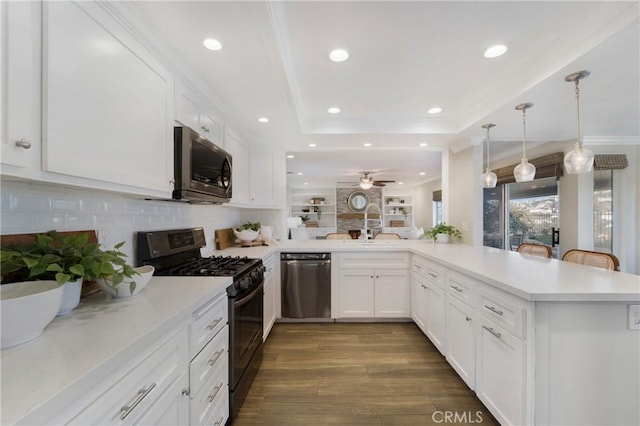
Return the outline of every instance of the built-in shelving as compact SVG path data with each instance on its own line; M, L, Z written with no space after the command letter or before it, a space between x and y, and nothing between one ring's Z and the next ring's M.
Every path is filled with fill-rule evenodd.
M306 226L309 237L313 239L317 237L322 237L331 232L335 232L336 228L336 195L334 187L325 189L309 189L311 190L292 189L290 193L289 213L291 217L301 217Z

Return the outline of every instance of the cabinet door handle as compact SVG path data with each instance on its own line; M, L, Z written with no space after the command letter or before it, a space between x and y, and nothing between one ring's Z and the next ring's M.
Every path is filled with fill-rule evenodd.
M20 139L15 142L15 146L18 147L25 149L30 149L32 144L31 143L31 142L26 139L22 138L23 139Z
M489 327L487 327L483 325L482 327L488 331L497 338L501 340L502 340L501 333L496 332L493 328Z
M215 320L206 327L207 330L213 330L217 325L219 323L223 320L223 317L221 317Z
M499 310L492 306L489 306L485 305L484 307L490 311L498 315L503 316L503 311Z
M224 349L220 349L219 351L215 352L214 357L210 359L209 358L208 364L212 367L224 351Z
M130 414L132 410L134 410L145 397L156 387L156 383L154 381L148 388L144 389L140 389L134 398L131 404L123 406L120 411L120 419L123 420Z
M219 426L223 425L224 417L222 417L214 423L214 426Z
M467 315L466 318L465 318L467 322L473 321L472 320L472 318L468 317Z
M457 291L457 292L462 293L463 291L464 290L454 285L450 285L450 287Z
M423 284L421 284L421 286L423 289L427 289L427 287Z
M202 130L208 133L209 133L209 129L204 125L202 125L201 128Z
M222 381L219 385L214 388L214 392L207 397L208 402L211 403L215 398L224 384Z
M437 278L440 276L437 274L433 274L435 273L428 272L428 275L432 277L433 278Z
M376 275L376 279L379 279L379 277L380 276Z
M414 264L414 267L418 269L422 269L422 265L418 264Z

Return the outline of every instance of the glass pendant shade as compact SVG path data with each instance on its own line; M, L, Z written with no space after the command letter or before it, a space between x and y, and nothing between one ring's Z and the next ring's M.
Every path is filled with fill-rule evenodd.
M482 174L481 178L483 183L483 187L486 188L495 188L497 183L497 175L489 170L488 168L486 172Z
M482 174L481 178L483 184L483 188L495 188L497 183L497 175L491 171L490 162L490 129L496 126L496 125L492 123L488 123L481 126L482 128L486 129L487 133L487 163L486 172Z
M515 109L517 110L521 110L523 114L523 150L521 162L514 169L514 175L516 182L526 182L534 180L536 171L535 165L529 163L526 157L526 110L532 107L534 103L524 103L516 106Z
M591 172L593 168L594 154L589 150L584 148L581 140L580 125L579 83L580 80L590 75L590 71L580 71L571 74L565 77L565 81L570 82L575 82L575 90L577 117L576 124L576 142L573 149L566 154L564 158L564 166L567 173L572 174L578 174Z
M534 180L536 169L534 165L528 162L526 158L523 157L520 164L517 165L514 169L514 175L516 182L526 182Z

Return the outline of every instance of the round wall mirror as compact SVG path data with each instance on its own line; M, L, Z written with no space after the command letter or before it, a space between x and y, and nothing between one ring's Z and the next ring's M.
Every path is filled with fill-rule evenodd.
M363 212L369 203L369 196L365 193L360 191L356 191L349 195L348 201L348 205L351 210L358 213Z

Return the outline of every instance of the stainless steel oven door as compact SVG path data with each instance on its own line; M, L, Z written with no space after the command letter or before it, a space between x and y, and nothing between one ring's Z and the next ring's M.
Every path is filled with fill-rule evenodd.
M264 280L257 288L245 296L230 299L230 320L229 324L230 328L230 351L231 349L230 359L231 365L229 383L231 390L235 390L244 373L251 362L253 356L262 344L263 322L263 294Z

